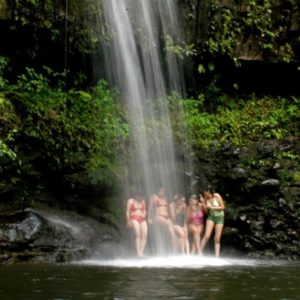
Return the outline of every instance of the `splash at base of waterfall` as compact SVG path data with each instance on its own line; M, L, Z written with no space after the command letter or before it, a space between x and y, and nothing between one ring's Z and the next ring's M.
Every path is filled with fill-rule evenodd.
M176 268L195 269L209 267L236 266L261 266L267 263L269 265L280 265L281 261L269 261L245 259L227 258L218 258L207 256L170 256L166 257L156 257L137 259L126 259L102 260L92 259L80 261L75 263L82 265L114 267L123 268Z

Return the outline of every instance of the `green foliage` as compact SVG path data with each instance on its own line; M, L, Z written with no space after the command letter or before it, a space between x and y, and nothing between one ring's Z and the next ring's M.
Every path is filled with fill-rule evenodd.
M93 149L94 155L91 156L88 162L89 168L92 172L100 168L114 172L116 171L116 164L118 159L118 155L122 149L123 145L127 138L129 133L129 128L127 123L123 119L122 109L115 100L116 98L108 88L107 84L102 80L98 85L92 88L90 92L92 97L91 101L95 101L95 104L91 106L89 114L94 116L82 115L81 113L82 121L87 120L92 127L94 134L94 140L90 142Z
M12 161L16 159L16 153L14 153L1 139L0 141L0 158L1 162L5 159L11 160Z
M80 0L70 0L66 1L52 0L39 1L35 0L12 0L12 15L17 24L20 28L25 28L30 31L33 37L38 41L42 35L44 45L47 41L49 47L52 47L54 43L59 43L65 47L69 54L79 53L91 53L98 44L99 39L103 38L103 30L102 25L99 21L100 9L100 2L96 2L92 0L86 0L83 2ZM37 55L41 47L46 46L39 43L35 45L31 45L31 55ZM99 26L95 26L96 22Z
M11 103L5 96L5 93L3 93L7 85L7 80L3 76L3 72L7 64L7 59L0 57L0 158L2 168L5 164L15 160L16 158L16 153L9 147L8 143L13 141L13 137L16 132L16 127L18 123L18 120L14 111L13 105Z
M292 100L284 99L276 99L268 98L247 100L249 101L223 98L227 100L222 105L218 106L216 111L209 113L205 111L205 102L202 95L199 99L190 99L181 101L185 114L185 121L189 139L194 146L199 147L206 147L215 146L220 147L226 144L240 146L244 144L249 140L256 140L260 138L273 139L281 139L289 135L299 135L299 131L296 119L299 119L299 114L296 103Z
M300 182L300 175L299 166L297 166L297 164L300 160L300 155L295 153L292 153L292 151L286 151L288 152L283 152L281 153L286 153L288 155L283 155L284 159L281 158L279 161L281 161L282 167L282 168L277 171L277 174L280 179L281 183L281 186L288 187L286 186L298 185Z
M208 113L204 112L200 113L201 103L201 99L194 100L182 100L181 103L184 112L185 118L185 122L186 130L189 136L188 140L192 143L193 146L200 147L206 147L213 143L215 139L219 134L219 127L217 122L215 122L214 116Z
M171 36L167 35L167 37L165 51L168 52L175 54L182 59L186 57L193 56L194 56L197 54L194 44L188 45L187 44L181 45L175 44Z
M63 41L65 37L65 6L65 2L56 0L54 1L47 0L43 1L29 0L13 0L11 5L12 9L12 16L15 21L16 30L24 33L28 32L33 38L31 41L30 55L35 58L44 45L34 41L39 41L42 36L44 43L49 40L49 47L52 47L54 43Z
M7 59L1 56L0 57L0 89L4 87L6 84L7 83L4 77L3 76L4 69L6 68L8 62Z
M281 1L263 0L223 1L214 0L203 3L200 1L185 1L184 7L186 16L193 16L191 17L186 17L187 27L186 26L187 37L190 42L196 45L195 48L201 61L200 74L209 71L208 64L214 64L216 58L225 57L231 59L233 63L239 66L239 60L248 56L248 59L290 62L299 59L298 55L299 41L299 33L295 31L295 12L299 9L297 1ZM198 33L196 41L192 32L194 27Z
M293 176L294 181L297 185L298 184L300 183L300 171L296 171Z
M299 161L300 159L300 155L298 154L296 154L292 151L279 151L281 152L276 152L274 156L274 158L279 159L286 159L290 160Z
M45 74L37 73L32 69L28 68L25 73L20 76L14 85L6 85L0 92L0 121L1 125L0 136L0 156L6 157L19 162L17 167L24 173L39 170L39 172L60 174L61 177L79 174L95 184L112 185L114 175L118 167L117 156L128 134L128 127L122 118L122 111L116 101L116 94L109 90L108 85L103 80L87 91L73 89L68 92L64 91L64 84L61 80L65 74L57 74L45 67Z
M208 51L212 56L217 55L229 55L234 57L234 53L236 45L241 33L241 29L236 19L235 20L234 12L226 8L220 9L219 4L216 2L211 5L211 9L210 13L211 19L209 25L209 30L210 34L205 44Z

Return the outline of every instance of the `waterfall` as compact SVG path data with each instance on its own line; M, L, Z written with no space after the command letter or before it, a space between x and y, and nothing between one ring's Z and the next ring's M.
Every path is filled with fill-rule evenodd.
M174 144L167 99L167 94L172 91L182 94L184 90L182 66L177 56L170 51L166 51L167 41L176 42L181 40L176 0L102 0L102 16L108 38L101 44L106 78L111 84L119 89L127 114L131 132L131 140L126 165L123 177L124 194L134 196L134 191L142 189L148 197L157 191L159 187L164 187L170 200L175 193L179 193L185 191L182 175L185 171L183 165L178 166L178 159L174 149Z

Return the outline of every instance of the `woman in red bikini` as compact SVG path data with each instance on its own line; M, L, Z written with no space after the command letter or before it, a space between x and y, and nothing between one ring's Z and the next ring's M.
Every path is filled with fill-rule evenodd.
M148 228L146 220L146 208L145 199L143 195L138 195L134 198L136 199L132 198L128 199L127 204L126 211L127 227L133 230L135 237L135 244L136 252L138 257L144 257L144 251L146 244L148 232Z
M205 212L203 204L200 202L198 202L198 199L196 195L192 195L189 200L189 204L187 208L187 215L188 231L192 236L191 254L195 254L195 253L199 254L201 253L200 249L201 237L204 227L204 222Z
M155 221L159 224L165 227L170 237L173 251L175 250L177 244L176 241L176 236L173 224L170 217L169 212L169 206L168 201L166 197L164 188L160 188L158 193L153 195L150 201L149 211L152 212L153 208L154 210ZM149 223L153 223L151 219L149 219Z

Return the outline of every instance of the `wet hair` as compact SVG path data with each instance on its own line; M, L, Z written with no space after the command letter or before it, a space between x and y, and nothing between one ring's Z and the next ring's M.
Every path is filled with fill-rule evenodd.
M184 195L182 194L175 194L174 199L175 203L176 202L183 198L185 199Z
M213 196L213 192L209 190L204 190L202 193L203 197L205 198L209 197L209 198Z
M212 194L216 191L215 190L212 185L208 185L205 189L204 191L206 191Z
M189 199L193 199L198 201L198 196L195 194L191 194L193 195L190 195Z

